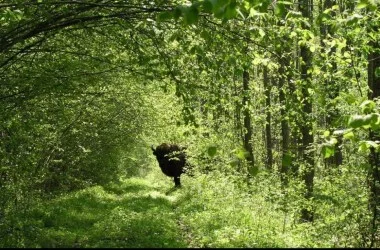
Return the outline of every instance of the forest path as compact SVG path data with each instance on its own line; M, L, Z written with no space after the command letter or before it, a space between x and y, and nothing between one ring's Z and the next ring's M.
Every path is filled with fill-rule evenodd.
M176 203L176 191L166 194L163 188L152 185L147 180L140 178L130 178L123 181L105 186L95 186L56 198L35 208L30 219L35 220L36 228L33 243L42 247L104 247L125 248L136 247L143 248L160 247L171 248L187 247L174 210Z

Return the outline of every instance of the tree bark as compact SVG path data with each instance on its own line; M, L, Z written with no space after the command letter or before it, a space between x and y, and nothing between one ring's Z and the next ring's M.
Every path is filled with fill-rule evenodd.
M370 166L368 174L368 183L370 192L369 203L369 208L372 214L371 239L371 247L373 247L375 243L377 237L379 237L379 233L378 231L380 220L380 188L380 152L376 151L373 147L371 147L369 157L369 162ZM380 42L372 42L371 45L373 52L369 54L368 59L368 80L369 90L368 98L372 100L380 97L380 77L376 77L375 69L380 68ZM374 141L380 141L380 131L370 130L369 135L369 140ZM376 32L378 29L376 26L375 28Z
M289 61L287 58L286 61L281 63L279 70L279 100L281 108L280 110L281 118L281 131L282 139L281 143L282 147L282 160L280 172L281 176L282 183L285 187L288 182L289 164L286 159L289 150L290 136L290 132L288 120L286 119L287 111L286 99L285 82L286 77L285 74L285 68Z
M306 188L304 196L307 201L311 200L313 193L313 185L315 169L314 168L314 159L313 154L310 150L314 140L312 132L312 123L309 114L312 114L312 102L311 97L309 93L309 88L311 88L311 78L310 71L312 60L312 56L310 51L308 47L304 45L300 45L300 53L302 60L300 69L301 73L301 79L303 83L301 89L303 99L302 110L302 119L300 126L302 137L302 157L304 161L305 168L302 174L302 177ZM299 6L300 10L303 16L310 20L311 20L312 8L312 0L299 0ZM312 222L313 220L314 214L312 210L308 208L304 207L301 211L301 219L306 222ZM302 28L306 29L306 25L304 23Z
M252 133L251 118L249 106L250 101L249 98L250 93L249 88L249 82L250 78L248 70L244 70L243 73L243 105L244 127L244 140L243 142L244 148L247 152L246 160L248 161L249 165L249 172L253 175L257 174L257 169L255 168L254 159L253 148L251 138L252 140Z
M336 98L339 94L340 88L337 84L334 79L334 74L337 69L337 64L334 59L331 63L332 67L329 69L325 67L321 67L323 71L330 71L330 79L328 79L324 82L325 92L327 95L328 103L326 109L327 112L326 117L326 126L331 133L338 128L337 120L341 117L339 110L335 106L330 104L330 101ZM331 157L326 160L326 163L332 166L336 167L342 164L343 158L341 147L342 143L342 138L338 136L337 140L337 144L335 144L335 154ZM333 35L333 29L331 25L321 25L320 29L321 33L321 44L322 48L327 48L328 46L323 40L328 39L328 35ZM322 2L322 6L321 11L328 9L337 4L335 0L326 0ZM334 55L337 47L332 47L329 52L325 52L327 57L330 57Z
M269 82L268 73L268 68L264 65L263 72L263 81L265 94L266 108L266 118L265 133L266 143L267 159L266 164L268 169L272 171L273 161L272 147L271 126L271 110L270 112L271 106L271 96L270 98L271 90L271 86Z
M235 128L237 132L238 142L239 140L239 142L244 140L242 128L241 119L241 115L242 103L239 102L237 97L241 96L240 95L239 92L240 94L241 89L238 89L238 87L235 81L234 82L234 95L236 99L235 104L235 115L234 113L235 121Z

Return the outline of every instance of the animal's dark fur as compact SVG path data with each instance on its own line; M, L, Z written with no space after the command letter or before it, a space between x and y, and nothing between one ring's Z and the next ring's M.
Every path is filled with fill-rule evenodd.
M153 154L156 156L159 166L164 174L171 177L174 177L175 186L181 186L180 179L180 175L185 172L186 159L186 155L184 151L185 147L177 146L179 145L163 143L154 149L152 145Z

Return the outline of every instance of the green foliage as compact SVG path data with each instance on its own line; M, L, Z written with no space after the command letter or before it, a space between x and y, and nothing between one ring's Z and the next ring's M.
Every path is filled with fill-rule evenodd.
M205 0L199 2L197 1L190 5L184 5L175 7L171 12L163 12L158 15L158 20L161 21L169 20L171 18L177 20L181 17L183 17L183 24L188 25L196 24L198 20L201 13L202 12L208 13L212 13L216 18L222 19L226 21L232 19L236 17L238 12L237 9L238 5L236 0Z
M207 150L208 155L211 157L215 156L217 152L217 147L214 145L210 146L209 146Z
M292 155L288 153L284 154L284 155L282 159L282 165L286 166L287 167L291 166L293 159Z
M375 107L376 107L376 103L374 101L370 100L367 100L365 101L361 104L360 105L362 113L367 114L368 114L374 111Z
M11 0L0 5L0 201L0 244L4 247L338 247L359 247L373 245L370 238L371 216L367 209L369 192L366 180L370 166L366 163L368 151L379 151L378 140L368 140L368 134L380 130L379 100L365 100L368 89L368 55L377 52L379 13L376 0L343 1L336 5L330 1L321 1L309 16L301 8L309 1L227 0L179 1L120 1L92 3ZM183 176L184 189L164 193L172 180L161 173L149 147L163 142L176 143L187 146L188 159L194 169L194 177ZM252 127L252 143L256 166L252 168L246 160L250 153L241 145L248 126ZM267 124L271 126L273 160L272 169L267 168L266 134L262 132ZM313 166L313 194L305 198L305 183L299 179ZM300 223L298 219L304 207L314 212L314 223ZM305 67L298 46L306 48L309 59L306 72L298 70ZM337 152L342 152L343 162L333 168L330 163ZM306 132L313 136L315 143L302 145ZM308 153L316 163L309 167L302 157ZM243 71L250 76L247 88L243 88ZM278 172L287 172L287 182L284 186ZM268 80L271 90L265 93L263 79ZM310 101L312 112L305 112L304 107ZM264 65L268 70L269 79L263 78ZM264 104L267 97L273 98L271 106ZM379 68L374 68L375 80L380 76ZM273 115L271 124L266 121L267 114ZM304 131L305 124L310 125L310 131ZM246 113L250 115L251 121L248 125ZM128 179L117 182L121 175ZM243 101L249 95L250 102Z
M335 149L334 145L337 143L332 144L328 143L325 143L322 147L322 153L324 157L324 158L328 158L334 155L335 153Z
M362 130L370 130L375 131L379 130L380 126L380 118L379 109L377 101L367 100L362 102L359 106L363 114L351 115L348 120L347 126L350 128L346 129L340 130L335 130L331 136L329 133L325 134L325 141L322 145L321 153L323 154L324 158L329 158L335 154L335 145L337 142L337 137L342 137L347 140L357 143L356 146L358 152L368 152L371 147L378 151L379 146L378 142L369 140L362 140L361 137Z
M360 9L367 8L372 11L375 11L377 8L375 1L376 0L359 0L356 6L356 8Z
M377 113L370 113L372 114L364 115L355 115L350 118L348 125L353 128L357 128L361 127L366 128L371 128L375 129L378 127L379 121L379 114Z
M318 194L315 198L318 220L313 233L314 237L318 237L319 247L351 247L358 246L364 243L357 237L362 234L362 238L366 234L362 231L370 220L370 217L366 205L368 197L365 185L362 185L362 179L366 174L366 170L353 164L342 166L338 169L330 170L326 169L322 171L329 171L329 177L325 178L317 183L315 187Z

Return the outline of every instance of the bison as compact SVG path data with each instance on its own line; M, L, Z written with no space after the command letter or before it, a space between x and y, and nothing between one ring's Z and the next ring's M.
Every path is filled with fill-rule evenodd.
M171 144L163 143L154 149L153 145L151 146L153 153L156 157L159 164L159 166L164 174L170 177L174 177L175 187L181 187L180 178L181 174L186 172L185 171L186 159L186 155L184 151L186 147L179 146L175 144Z

